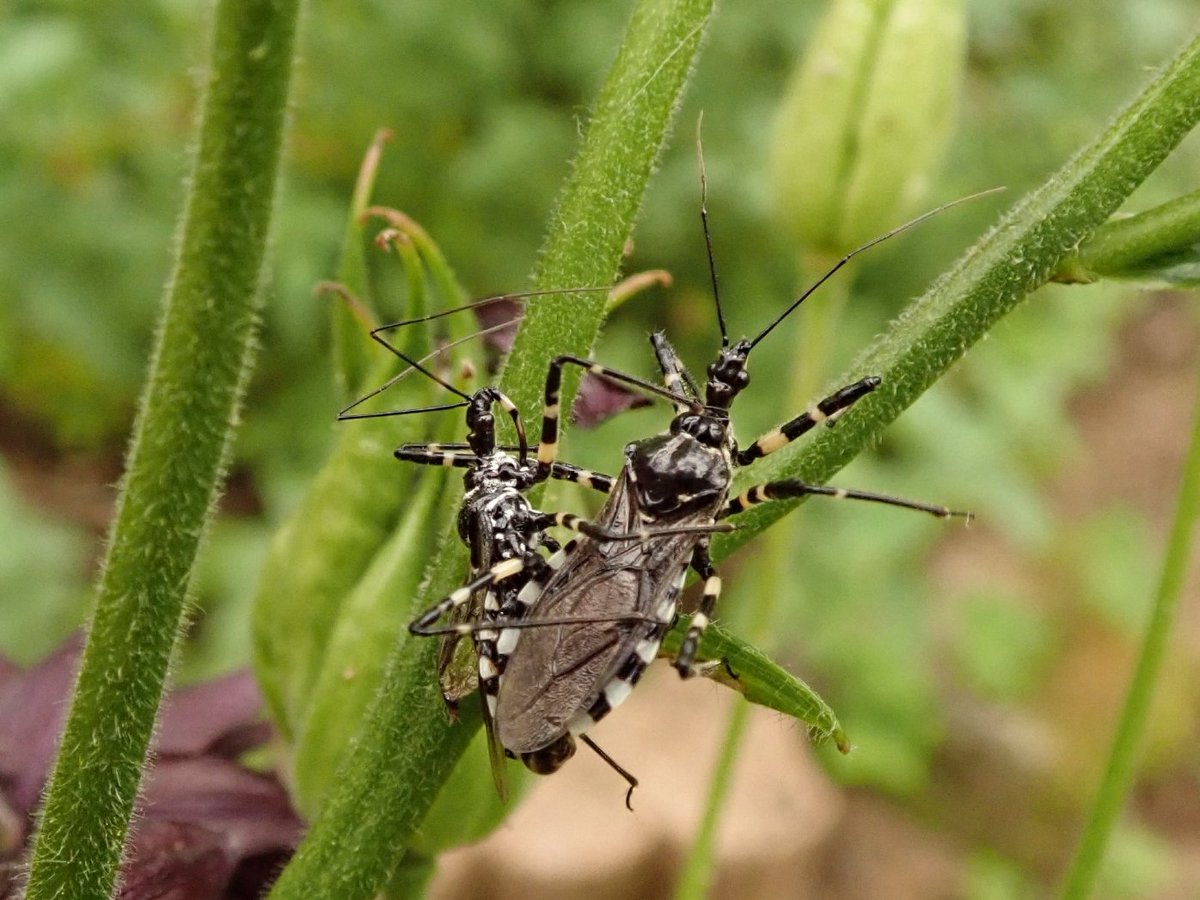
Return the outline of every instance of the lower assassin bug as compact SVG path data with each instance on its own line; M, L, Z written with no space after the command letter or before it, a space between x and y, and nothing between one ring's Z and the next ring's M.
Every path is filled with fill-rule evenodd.
M703 396L666 337L656 332L650 339L664 382L663 387L575 356L554 358L545 386L545 405L538 466L544 477L556 464L561 374L567 364L672 400L676 412L666 433L627 444L622 467L594 524L611 532L659 534L651 541L614 541L585 533L567 543L550 564L530 577L516 595L521 612L517 620L489 624L499 651L509 657L505 679L499 686L493 715L499 741L538 772L553 772L574 754L576 737L589 742L586 732L628 696L679 614L679 598L689 566L703 581L703 594L673 663L682 678L694 675L699 644L719 596L722 584L709 556L709 537L725 519L763 502L814 495L864 500L926 512L941 518L972 516L946 507L875 493L810 484L794 479L765 482L729 498L732 471L780 449L820 423L829 424L882 383L878 376L867 376L840 389L742 449L733 436L729 410L735 398L749 385L747 360L751 350L836 271L861 252L954 204L948 204L913 220L847 254L754 338L730 342L721 307L709 233L706 203L702 202L701 215L722 342L717 358L709 365Z
M465 490L456 526L471 555L471 576L468 582L416 617L408 627L416 635L443 635L438 667L443 695L451 710L468 691L452 674L451 666L459 638L470 633L476 648L478 688L497 790L504 795L502 752L516 757L521 751L504 746L494 719L497 698L511 651L501 645L495 624L519 622L525 607L517 597L528 582L545 580L562 557L559 543L545 531L558 526L610 543L659 540L668 535L728 530L728 526L687 525L638 533L603 528L569 513L547 513L534 509L525 495L531 487L549 478L573 481L606 493L611 487L611 479L556 460L545 466L531 458L524 428L514 403L496 387L484 387L469 395L457 388L399 350L383 336L386 331L504 298L491 298L454 310L374 328L371 337L408 364L409 368L369 394L341 409L338 420L379 417L466 408L467 442L404 444L394 451L399 460L420 464L465 468ZM351 412L416 369L461 399L437 406L371 413ZM519 442L516 447L499 446L496 440L496 405L511 418ZM585 735L584 741L630 783L630 793L637 781ZM536 772L548 767L535 758L522 758ZM544 546L554 554L548 560L538 552ZM453 617L453 624L438 625L447 616ZM538 459L548 454L539 448Z

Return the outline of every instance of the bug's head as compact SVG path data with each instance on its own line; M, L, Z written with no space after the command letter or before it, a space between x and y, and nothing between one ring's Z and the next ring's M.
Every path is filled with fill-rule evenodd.
M576 743L574 738L570 733L566 733L547 746L536 751L520 754L520 758L524 765L536 774L547 775L552 774L557 771L576 753Z
M495 448L495 418L492 412L495 390L488 388L477 391L471 398L467 408L466 421L468 429L467 442L472 451L478 456L484 456L492 453Z
M493 412L493 406L497 404L510 416L517 433L519 445L519 458L523 463L528 453L527 439L518 411L510 399L498 389L493 387L485 387L475 392L468 400L466 419L468 428L467 441L468 445L476 456L481 457L491 455L496 449L496 419Z
M748 340L740 340L730 345L723 346L716 361L707 367L706 398L706 406L727 410L737 395L749 385L750 377L746 368L747 358L752 345Z

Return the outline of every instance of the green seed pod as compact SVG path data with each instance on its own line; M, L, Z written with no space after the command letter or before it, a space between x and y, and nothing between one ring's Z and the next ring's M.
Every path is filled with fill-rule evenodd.
M962 0L835 0L812 36L809 50L795 72L779 111L771 166L781 224L816 251L839 256L866 241L910 210L921 198L951 135L965 54L965 12Z

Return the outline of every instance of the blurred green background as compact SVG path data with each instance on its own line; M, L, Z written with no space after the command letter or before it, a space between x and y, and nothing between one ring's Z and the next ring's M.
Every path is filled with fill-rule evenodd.
M814 501L761 543L753 566L729 562L721 614L736 629L749 592L773 593L769 651L821 688L857 745L850 758L826 760L838 780L891 798L953 846L965 862L964 894L1019 897L1058 871L1103 757L1155 574L1188 424L1199 320L1189 300L1105 284L1041 290L900 420L878 451L842 472L837 483L938 501L977 512L970 531L887 510ZM432 233L471 292L480 295L523 289L558 185L627 16L629 4L500 2L463 7L398 1L310 5L305 16L259 359L239 434L231 484L203 560L198 612L178 676L189 681L247 663L246 609L269 534L296 504L331 439L337 401L329 372L327 301L313 295L314 283L333 274L355 171L375 129L392 128L374 196L409 213ZM0 534L0 651L25 664L36 660L82 620L146 359L186 174L208 6L165 2L108 7L18 2L0 24ZM814 393L1008 205L1037 184L1093 133L1195 24L1194 6L1182 0L1064 4L1038 0L978 0L969 5L969 55L957 130L920 209L999 184L1008 192L955 210L868 254L828 346L814 348L797 321L762 344L735 419L743 443L810 400L781 390L799 353L820 361ZM645 332L663 326L696 370L712 355L716 337L700 223L692 126L702 109L715 252L732 331L753 334L806 282L806 253L779 223L769 165L780 97L822 6L764 1L720 10L661 168L652 182L626 271L664 267L676 277L673 290L636 297L610 322L597 356L612 364L650 375ZM1200 807L1196 770L1196 614L1185 609L1132 818L1115 845L1107 896L1158 896L1181 879ZM664 411L651 408L567 439L570 459L611 471L623 442L662 427ZM1135 211L1195 188L1200 146L1190 139L1133 199Z

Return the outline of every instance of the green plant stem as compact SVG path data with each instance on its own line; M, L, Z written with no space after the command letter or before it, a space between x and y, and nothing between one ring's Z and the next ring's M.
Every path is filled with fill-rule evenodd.
M212 52L196 156L172 281L168 288L149 379L139 412L123 487L82 665L35 841L27 897L108 898L112 892L154 722L175 640L180 631L192 568L221 484L239 403L249 372L262 266L277 178L297 12L296 0L224 0L216 7Z
M1056 276L1059 281L1093 281L1103 277L1131 277L1157 260L1179 253L1194 254L1196 245L1200 240L1200 191L1195 191L1162 205L1131 216L1113 219L1106 223L1074 254L1063 262Z
M674 895L677 900L702 900L710 895L713 878L717 863L716 845L717 831L732 782L733 774L751 707L750 702L737 698L727 719L725 732L710 782L704 810L691 847L682 867L679 881Z
M708 795L700 823L682 870L675 900L701 900L709 894L718 859L716 851L717 829L732 783L734 771L749 718L750 702L736 702L729 713L719 755L710 780ZM787 397L809 397L813 395L827 366L837 326L849 299L854 268L843 277L830 282L820 304L803 307L798 350L790 374ZM775 586L786 582L792 562L794 526L769 532L759 558L760 564L738 590L743 598L747 640L756 646L766 638L778 595ZM800 271L822 275L838 260L823 254L811 254Z
M408 841L475 731L469 727L448 725L435 681L436 641L409 641L405 652L394 651L387 662L380 692L368 709L360 736L342 767L325 806L270 895L275 898L367 898L386 884ZM537 287L572 287L610 283L617 270L622 250L698 49L712 0L643 0L635 10L552 220L535 279ZM541 298L530 306L501 386L527 412L538 409L548 361L556 352L587 352L598 331L604 308L604 293ZM465 568L465 554L457 540L445 540L429 567L434 574L422 598L427 604L456 584Z
M837 382L842 385L870 373L882 376L882 387L861 401L834 428L821 430L810 442L793 444L755 465L754 481L793 477L822 484L872 441L1006 313L1046 280L1070 251L1099 227L1200 120L1200 39L1193 38L1109 126L1042 186L1016 204L991 231L901 315ZM759 505L739 518L739 531L713 539L713 558L723 558L796 506L792 501ZM734 490L744 488L748 478L739 478Z
M1065 880L1061 896L1067 900L1082 900L1091 894L1113 826L1122 809L1132 783L1137 753L1142 740L1156 683L1162 670L1168 641L1186 576L1197 518L1200 513L1200 406L1198 402L1188 454L1184 464L1176 511L1168 539L1165 557L1151 612L1135 669L1117 726L1103 779L1096 794L1081 840Z

